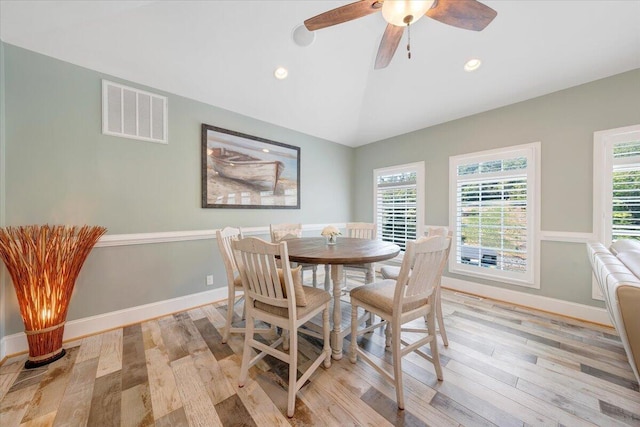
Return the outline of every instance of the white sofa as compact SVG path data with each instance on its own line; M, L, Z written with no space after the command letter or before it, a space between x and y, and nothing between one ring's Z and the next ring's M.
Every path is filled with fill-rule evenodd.
M619 334L631 366L637 380L640 384L640 244L639 240L624 239L614 242L609 249L599 242L591 242L587 244L588 252L593 271L605 300L607 308L612 322Z

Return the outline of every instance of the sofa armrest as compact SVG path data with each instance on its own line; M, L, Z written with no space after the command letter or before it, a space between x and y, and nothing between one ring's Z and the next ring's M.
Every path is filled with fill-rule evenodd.
M634 268L639 265L640 252L636 243L619 241L614 245L617 249L617 256L600 243L596 242L591 242L587 244L588 253L594 274L604 297L607 310L619 336L636 379L640 384L640 277L636 276L630 268L619 258L623 259Z

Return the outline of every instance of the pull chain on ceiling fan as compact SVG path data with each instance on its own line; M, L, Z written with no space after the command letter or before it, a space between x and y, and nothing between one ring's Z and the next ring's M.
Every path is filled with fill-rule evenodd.
M406 47L407 51L407 55L408 59L411 59L410 42L411 42L410 33L410 21L407 25L407 45Z
M361 0L328 11L306 20L304 23L308 30L313 31L357 19L374 13L382 9L383 18L388 22L379 47L374 68L379 69L388 66L399 44L405 27L409 27L424 15L441 22L459 28L477 31L482 31L496 16L497 12L491 8L475 0ZM407 45L408 57L411 58L410 45L410 27L408 33L409 40Z

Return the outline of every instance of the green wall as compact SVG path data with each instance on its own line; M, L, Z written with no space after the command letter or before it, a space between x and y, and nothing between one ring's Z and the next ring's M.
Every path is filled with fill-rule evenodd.
M288 221L317 224L372 220L372 169L424 160L426 165L426 224L448 224L448 160L453 155L540 141L542 166L541 189L541 228L545 231L592 233L592 174L593 132L640 123L640 69L534 99L353 149L185 98L108 76L0 42L0 153L5 166L0 168L0 225L19 225L37 223L93 224L107 226L109 234L150 233L168 231L208 230L230 225L253 227ZM223 269L214 239L180 242L95 248L82 269L71 303L68 321L205 291L205 275L213 274L217 288L225 285ZM200 124L213 125L301 147L301 210L204 209L200 208ZM169 99L169 145L165 145L101 135L101 78L162 94ZM529 289L483 280L475 282L596 306L603 306L591 298L591 275L583 244L543 241L541 245L541 290ZM0 338L23 330L15 296L8 278L0 282ZM466 281L467 276L452 276Z
M352 217L351 171L353 149L188 99L102 74L7 44L3 44L5 76L2 92L6 103L6 225L44 224L88 224L106 226L109 234L147 233L173 231L210 230L226 226L259 227L274 222L343 223ZM227 286L215 239L182 242L94 248L81 273L71 302L68 320L72 320L209 290L205 283L205 275L213 274L216 287ZM301 147L301 209L201 209L200 147L202 122L208 124ZM168 96L169 141L167 145L101 135L101 78ZM6 286L5 317L0 337L22 331L23 327L10 281Z
M5 178L4 174L5 168L5 97L4 43L0 41L0 226L4 226L5 206ZM6 335L5 330L6 321L5 318L6 285L5 274L6 270L2 264L0 267L0 340Z
M640 123L640 69L625 73L501 108L424 129L357 148L355 162L354 215L363 220L372 220L373 169L424 160L426 185L425 210L425 223L431 225L448 225L448 165L450 156L540 141L541 147L541 229L545 231L592 233L593 132ZM591 274L584 244L563 242L543 241L541 245L541 289L530 289L456 275L452 277L594 306L603 305L591 299Z

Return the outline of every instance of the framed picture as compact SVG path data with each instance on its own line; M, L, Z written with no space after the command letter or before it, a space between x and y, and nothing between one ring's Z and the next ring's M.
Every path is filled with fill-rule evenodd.
M202 208L251 208L274 209L300 209L300 148L294 146L204 124L202 128L201 164L202 170Z

